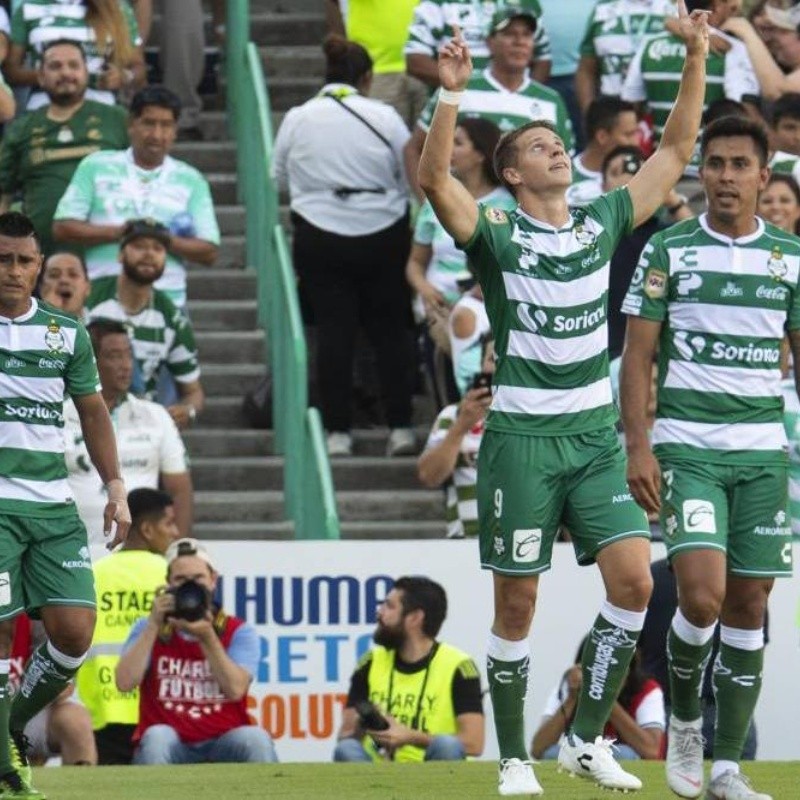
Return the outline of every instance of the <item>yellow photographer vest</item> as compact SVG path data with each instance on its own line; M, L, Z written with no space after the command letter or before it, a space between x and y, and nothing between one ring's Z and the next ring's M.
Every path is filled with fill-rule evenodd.
M456 734L458 729L452 701L452 686L454 675L459 666L467 661L472 665L472 659L465 653L445 643L437 643L435 654L427 666L410 675L394 669L396 652L377 645L373 650L368 677L369 699L382 710L390 714L400 723L410 728L423 731L431 735ZM424 760L425 748L410 745L406 745L395 751L394 762L416 762ZM381 758L371 738L366 736L362 745L375 760Z
M166 583L166 560L160 555L142 550L116 552L93 565L97 598L97 622L91 647L86 660L77 674L76 683L79 696L90 712L94 730L99 730L110 724L137 724L139 715L138 689L128 692L120 692L115 686L114 671L124 644L134 623L150 613L156 588Z

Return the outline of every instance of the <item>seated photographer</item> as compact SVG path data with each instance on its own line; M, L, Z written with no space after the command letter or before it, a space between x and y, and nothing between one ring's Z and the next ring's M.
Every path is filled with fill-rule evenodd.
M424 450L417 462L418 478L425 487L434 488L445 485L446 501L447 538L477 537L478 529L476 490L477 473L476 461L483 433L483 423L491 401L491 378L495 369L493 340L487 337L482 340L482 353L481 372L475 374L471 383L460 403L446 406L438 415L433 425Z
M479 672L472 658L465 653L436 639L447 612L447 600L444 588L424 576L399 577L378 611L378 624L373 636L376 646L362 657L353 675L334 754L334 761L367 762L384 759L400 762L416 762L436 760L458 760L482 754L484 742L484 725Z
M115 671L116 688L124 692L140 688L139 722L133 737L136 747L134 764L179 764L209 762L277 762L273 742L265 730L250 723L247 712L247 692L258 666L259 644L256 630L240 619L229 615L211 602L218 578L208 553L195 539L185 538L173 543L167 550L167 585L158 591L149 616L138 621L132 628Z

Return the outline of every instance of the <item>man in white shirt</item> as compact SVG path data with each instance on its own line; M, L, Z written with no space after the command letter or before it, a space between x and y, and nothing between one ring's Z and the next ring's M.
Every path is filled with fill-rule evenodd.
M160 483L173 498L177 526L182 536L190 532L193 506L193 490L184 446L176 425L164 407L156 403L140 399L128 393L133 371L133 359L129 337L122 323L108 320L96 320L88 326L93 345L102 388L102 395L109 409L115 430L122 474L130 490L142 487L158 488ZM90 461L74 404L70 400L65 406L65 442L69 484L75 497L79 514L87 529L93 561L107 554L102 512L106 502L102 481Z

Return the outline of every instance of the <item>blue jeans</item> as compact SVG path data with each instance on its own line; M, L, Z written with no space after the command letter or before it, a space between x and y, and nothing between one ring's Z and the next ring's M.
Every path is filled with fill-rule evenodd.
M620 744L614 743L614 755L617 760L639 760L640 757L633 748L626 744ZM561 746L557 743L548 747L544 752L539 760L552 760L557 759L560 747Z
M434 737L425 752L425 761L454 760L463 760L465 756L463 745L457 737L452 735L440 735ZM372 762L372 759L359 740L354 738L347 738L339 741L334 749L333 760L337 762Z
M147 728L133 756L133 764L141 765L192 764L206 762L213 763L278 762L273 742L268 734L259 726L244 726L235 728L216 738L194 743L183 743L174 728L161 724Z

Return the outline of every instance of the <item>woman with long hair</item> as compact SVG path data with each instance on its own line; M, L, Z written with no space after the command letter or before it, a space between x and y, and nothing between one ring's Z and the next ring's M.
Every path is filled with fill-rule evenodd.
M115 103L119 92L131 93L145 84L146 76L142 43L134 14L127 0L83 0L79 3L54 1L49 4L47 16L37 13L42 4L24 1L17 5L12 18L11 46L3 69L11 85L34 87L27 103L27 109L32 110L50 103L47 95L38 89L38 67L42 49L52 41L66 39L78 42L84 48L89 76L89 87L86 93L87 98L111 104Z
M771 175L765 188L759 197L758 214L767 221L787 232L794 234L800 233L800 187L794 177L787 173L780 173L776 172Z

